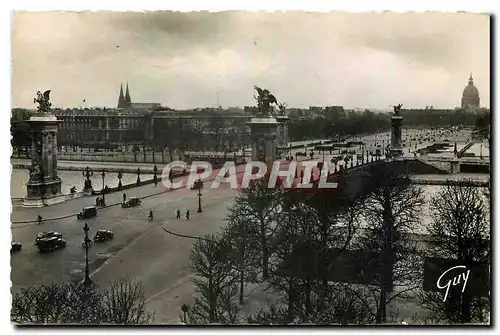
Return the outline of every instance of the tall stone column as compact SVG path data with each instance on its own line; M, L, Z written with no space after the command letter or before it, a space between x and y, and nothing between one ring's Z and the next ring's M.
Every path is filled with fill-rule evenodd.
M280 115L276 117L276 118L279 123L278 131L277 144L278 148L280 148L283 155L286 152L288 144L289 139L287 138L289 137L288 132L288 124L289 120L288 116L284 115Z
M38 97L35 101L40 103L38 114L31 117L28 122L30 127L32 138L32 156L29 180L26 185L27 189L27 195L22 204L23 207L41 207L65 201L65 196L61 192L61 180L57 175L57 129L60 122L56 117L50 114L50 104L48 101L49 90L42 95L39 91Z
M394 110L395 114L391 118L392 129L391 132L391 153L393 157L399 157L403 155L402 144L402 125L403 117L399 115L401 108L402 104L397 105L399 106L394 106Z
M247 123L251 130L252 156L252 160L264 162L268 167L269 170L276 159L276 147L277 133L279 124L274 117L264 117L262 118L252 118L250 122Z

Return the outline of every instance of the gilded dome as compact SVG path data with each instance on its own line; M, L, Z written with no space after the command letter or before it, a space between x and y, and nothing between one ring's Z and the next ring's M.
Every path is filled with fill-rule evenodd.
M480 107L479 91L478 90L475 86L473 82L472 73L470 76L468 85L465 88L463 92L462 99L462 107L470 106L473 107Z

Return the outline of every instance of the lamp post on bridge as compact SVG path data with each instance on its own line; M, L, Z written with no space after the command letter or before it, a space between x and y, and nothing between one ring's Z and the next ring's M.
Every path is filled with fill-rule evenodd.
M85 170L85 171L82 172L82 175L86 178L84 182L84 192L87 191L92 191L92 183L90 179L93 175L93 171L92 170L88 165Z
M118 184L118 188L121 188L122 186L121 180L123 176L122 175L122 170L120 169L118 173L117 177L119 180Z

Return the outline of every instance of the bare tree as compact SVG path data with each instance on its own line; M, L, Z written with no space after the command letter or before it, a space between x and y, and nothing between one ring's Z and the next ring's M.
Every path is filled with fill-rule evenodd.
M124 278L111 283L110 288L101 292L97 285L86 286L79 282L73 282L40 286L21 289L18 293L14 294L12 303L11 318L13 322L33 324L59 324L63 323L76 324L142 324L149 323L154 319L152 315L144 311L144 298L139 284L135 284Z
M431 206L433 220L428 228L430 238L428 242L428 252L429 256L445 259L456 260L461 264L471 267L477 264L486 268L490 263L490 229L488 215L488 202L481 189L470 185L466 180L459 183L449 184L442 188L438 194L432 199ZM483 322L487 319L485 315L489 310L489 305L487 299L481 297L480 291L485 287L476 287L486 283L470 282L468 287L464 292L454 289L450 290L448 298L444 301L441 292L426 292L422 295L423 303L431 312L432 317L436 321L468 323L473 322ZM484 279L488 279L488 274L484 273ZM472 273L477 279L477 273Z
M375 309L376 323L382 323L387 322L387 305L396 298L406 298L418 288L421 277L421 259L414 232L419 222L424 200L421 189L414 185L405 173L397 166L391 165L373 169L369 191L364 206L363 214L367 227L359 238L358 246L361 250L370 252L371 256L366 265L367 272L373 277L372 283L365 288L374 296L369 300L370 304L376 303Z
M267 187L267 179L263 178L258 180L252 180L249 187L242 189L241 193L236 197L234 208L245 220L245 224L249 232L255 233L249 237L259 252L261 256L262 276L266 280L269 276L269 259L271 255L271 238L273 234L276 223L277 212L279 209L281 198L281 190Z
M120 278L110 284L110 287L104 292L102 302L102 311L103 323L121 324L125 325L138 324L146 324L151 322L154 317L151 313L146 312L145 307L145 298L143 292L141 283L135 283L128 278Z
M264 310L254 316L261 319L265 317L282 324L295 323L320 323L324 324L352 322L361 323L370 316L366 313L357 314L352 311L353 306L360 310L365 310L362 300L351 292L344 289L344 284L330 282L337 262L343 258L357 227L357 217L360 203L343 199L341 192L321 192L305 194L299 190L292 190L284 195L278 219L278 224L273 240L273 253L272 262L273 268L269 282L270 287L282 294L281 304L268 310Z
M236 298L236 285L237 277L233 267L229 259L231 252L231 246L218 235L209 234L195 242L190 256L192 272L196 276L193 280L197 291L200 295L196 297L193 306L190 307L187 314L190 323L197 324L224 323L234 323L237 312L237 305L234 301Z
M288 310L284 307L275 305L271 305L264 309L261 310L256 313L249 315L247 319L248 323L252 324L265 325L287 325L292 323L292 320L289 319Z
M246 219L239 210L242 207L237 205L229 208L228 224L224 232L224 240L231 245L231 253L229 256L229 260L236 271L239 288L239 303L241 306L244 302L244 291L245 283L250 282L255 282L259 263L259 255L256 249L252 248L250 236L255 236L257 232L250 230L256 228L251 226L246 225Z
M68 293L66 297L65 318L69 323L88 324L96 324L101 323L102 317L102 302L103 294L98 290L97 286L93 285L88 286L84 285L80 282L71 282L64 286L68 289Z
M303 202L311 216L311 220L310 224L313 229L313 236L319 249L320 257L319 273L322 281L323 294L326 298L328 287L328 277L330 273L336 266L336 260L331 258L331 254L328 250L335 249L342 251L337 257L342 258L343 252L347 251L359 227L359 220L360 214L363 204L362 197L358 196L351 199L345 196L344 190L340 188L333 190L329 189L325 190L318 190L309 196L304 198Z
M68 285L63 285L53 284L51 285L43 285L36 287L23 288L19 293L14 294L12 302L11 319L14 322L24 324L56 324L71 321L66 318L65 312L67 305L66 299L69 294Z

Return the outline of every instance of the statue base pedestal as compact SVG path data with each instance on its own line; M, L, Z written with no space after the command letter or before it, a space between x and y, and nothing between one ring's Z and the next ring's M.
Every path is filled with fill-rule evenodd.
M83 195L86 196L91 196L94 191L93 188L89 188L85 189L84 187L83 191Z
M57 196L56 196L40 198L25 198L21 205L21 207L30 208L38 208L52 205L60 203L66 201L66 195L62 194L61 194Z
M21 205L23 207L43 207L63 202L66 200L66 196L61 193L61 185L62 181L59 179L55 180L52 180L40 182L34 182L30 181L26 184L27 188L27 195Z
M402 157L403 155L403 150L401 149L392 149L391 152L392 157L396 158L398 157Z
M272 167L274 162L276 159L276 149L277 145L276 141L277 137L277 130L280 123L273 117L262 117L258 118L252 118L250 122L247 123L251 130L252 157L252 161L257 161L264 162L268 168Z

